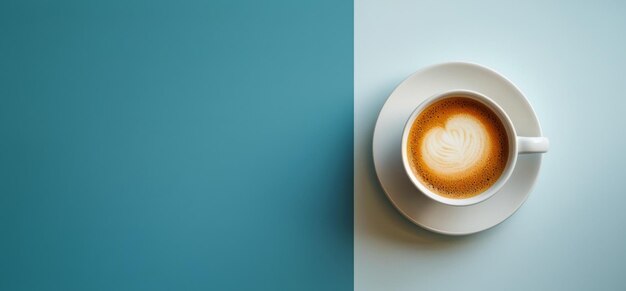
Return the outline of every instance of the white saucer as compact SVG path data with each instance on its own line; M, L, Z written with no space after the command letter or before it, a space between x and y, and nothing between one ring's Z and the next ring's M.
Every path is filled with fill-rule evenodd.
M511 119L519 136L542 136L541 128L532 107L522 93L513 83L493 70L476 64L461 62L452 62L431 66L418 71L400 84L390 96L380 111L374 132L373 143L373 157L376 171L381 185L394 206L408 219L419 226L438 233L453 235L462 235L474 233L488 229L500 223L509 217L524 203L535 183L541 164L542 154L521 155L510 179L499 192L489 199L476 205L459 207L445 205L430 199L418 191L404 172L401 155L401 139L404 125L413 110L425 99L440 92L456 89L473 90L489 96L503 108Z

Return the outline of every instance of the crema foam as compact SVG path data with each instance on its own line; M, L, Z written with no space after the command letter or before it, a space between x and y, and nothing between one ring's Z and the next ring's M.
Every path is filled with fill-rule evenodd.
M413 123L410 131L407 151L411 167L415 175L432 191L442 196L455 199L461 199L473 197L485 191L496 182L504 170L507 164L509 147L506 129L498 117L490 108L478 101L464 97L449 97L432 104L420 113Z

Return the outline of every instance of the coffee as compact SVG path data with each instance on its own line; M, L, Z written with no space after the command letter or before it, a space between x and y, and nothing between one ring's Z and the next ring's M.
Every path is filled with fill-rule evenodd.
M478 101L465 97L456 97L452 96L435 102L424 109L413 122L409 133L407 147L407 156L412 170L416 177L429 189L436 194L453 199L463 199L475 196L485 191L495 184L505 169L508 161L509 146L507 132L501 120L489 107Z

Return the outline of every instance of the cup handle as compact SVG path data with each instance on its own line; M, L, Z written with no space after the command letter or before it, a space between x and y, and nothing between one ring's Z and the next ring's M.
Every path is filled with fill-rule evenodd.
M544 137L525 137L517 136L517 146L519 154L542 153L546 153L549 148L549 142L548 138Z

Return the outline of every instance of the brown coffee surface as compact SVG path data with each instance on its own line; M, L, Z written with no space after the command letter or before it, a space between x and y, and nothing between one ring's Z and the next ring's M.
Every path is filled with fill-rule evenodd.
M416 177L433 192L445 197L456 199L463 199L475 196L490 188L501 176L508 162L509 145L506 130L498 116L487 106L475 100L464 97L450 97L431 104L415 119L409 133L407 151L409 162Z

